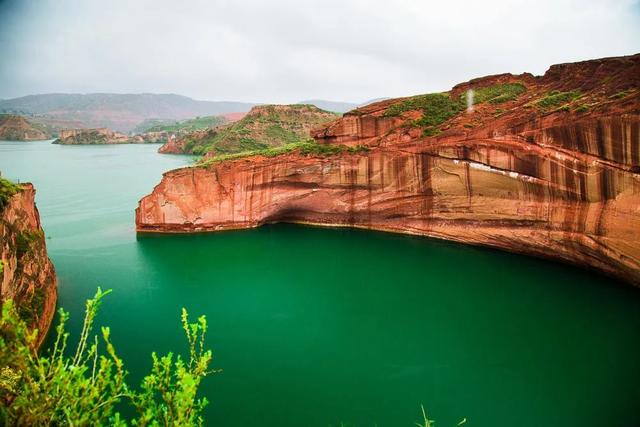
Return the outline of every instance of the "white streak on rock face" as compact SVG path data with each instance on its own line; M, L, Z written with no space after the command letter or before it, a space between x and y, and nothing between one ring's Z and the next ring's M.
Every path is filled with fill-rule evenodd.
M472 112L473 110L474 97L474 93L473 89L469 89L467 92L466 96L467 102L467 112Z
M477 163L471 162L469 163L472 168L485 171L495 172L499 172L499 171L487 165L481 163Z

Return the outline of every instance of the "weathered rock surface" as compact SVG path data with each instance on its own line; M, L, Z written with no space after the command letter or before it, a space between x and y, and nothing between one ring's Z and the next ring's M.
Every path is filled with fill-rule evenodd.
M21 116L17 115L2 114L0 117L0 140L28 141L43 140L49 139L51 136L46 130Z
M168 142L159 149L159 153L174 154L194 154L210 156L276 147L308 139L310 131L313 127L335 120L339 115L318 108L312 105L301 104L291 105L262 105L254 107L245 115L236 121L229 124L188 133Z
M318 144L368 145L369 152L314 158L294 153L272 158L254 157L167 172L151 194L141 200L135 216L138 232L196 232L247 228L280 221L356 227L428 236L566 261L602 271L640 287L640 55L552 66L544 76L506 74L477 79L454 87L448 97L456 102L470 89L490 100L474 106L473 111L458 110L438 123L430 105L423 110L412 108L417 99L388 100L354 110L335 122L312 132ZM526 90L514 96L502 93L498 100L485 95L505 84L523 85Z
M46 243L35 201L35 190L32 184L22 184L22 190L10 198L8 203L0 213L0 257L2 262L0 300L13 299L21 316L31 327L39 329L38 346L42 343L49 328L55 312L57 293L57 280L54 267L47 254Z
M130 136L104 128L97 128L93 129L64 129L59 131L59 137L52 143L63 145L99 145L122 144L165 143L170 137L169 132L163 131L159 131L147 132Z

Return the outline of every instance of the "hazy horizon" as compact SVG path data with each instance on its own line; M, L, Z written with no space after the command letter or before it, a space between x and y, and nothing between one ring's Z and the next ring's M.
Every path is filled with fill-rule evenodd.
M417 0L400 0L392 4L380 1L347 1L327 0L322 2L197 0L181 6L166 0L128 2L123 0L108 2L69 0L0 0L0 42L4 57L0 65L0 99L52 93L143 93L183 95L197 100L266 103L291 103L314 99L356 103L380 97L395 97L445 90L462 81L491 74L530 72L540 76L551 64L638 53L640 48L640 0L538 1L533 8L525 1L494 0L467 4L459 0L429 5Z
M266 104L266 102L244 101L239 101L235 99L206 99L198 98L178 93L146 92L87 92L83 93L79 92L44 92L42 93L31 93L14 97L0 97L3 101L22 98L32 96L63 95L148 95L177 96L186 97L196 101L217 102L237 102L259 104ZM312 101L316 100L327 101L334 103L342 103L349 104L353 103L357 104L385 98L386 97L377 97L360 100L339 100L319 98L309 98L299 99L290 103L300 103L306 101Z

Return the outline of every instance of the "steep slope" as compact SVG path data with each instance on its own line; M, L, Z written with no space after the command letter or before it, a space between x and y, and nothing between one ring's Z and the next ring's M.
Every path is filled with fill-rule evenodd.
M640 55L552 66L543 76L505 74L477 79L454 87L450 92L383 101L353 111L312 133L320 148L315 156L301 150L274 157L256 156L169 171L151 194L142 199L136 212L136 225L139 232L176 232L209 231L255 227L265 223L284 221L333 226L346 226L422 235L557 259L594 268L640 287ZM337 149L367 145L368 150Z
M185 134L189 132L211 128L225 124L228 120L222 116L205 116L179 121L172 121L153 119L146 120L134 129L136 133L159 132L167 132L175 134Z
M6 114L2 114L0 117L0 140L28 141L41 140L45 140L51 138L51 134L42 126L32 123L22 116Z
M50 123L81 123L82 127L76 125L60 127L109 128L122 132L129 132L146 119L182 120L199 116L218 115L229 112L248 111L254 103L201 101L174 94L116 94L98 93L96 94L54 94L32 95L14 99L0 100L0 112L38 115L38 121Z
M323 110L341 113L344 113L360 106L361 104L346 102L333 101L317 99L312 99L310 100L305 100L297 103L303 105L313 105Z
M350 111L359 107L365 106L388 98L376 98L360 103L343 102L331 101L319 99L314 99L302 101L297 104L308 104L313 105L321 109L328 111L340 113L344 113Z
M14 299L20 315L31 327L39 329L38 346L42 343L50 326L55 310L57 295L57 280L54 267L47 255L44 233L41 227L39 214L35 204L35 190L32 184L23 184L16 187L0 177L0 279L1 283L0 300Z
M126 135L116 132L106 128L99 128L95 129L73 129L61 130L59 133L59 138L54 141L53 144L68 145L94 145L117 144L123 144L136 142L134 140Z
M149 131L144 133L128 136L118 132L115 132L107 128L99 128L95 129L66 129L58 131L59 137L52 143L63 145L101 145L124 144L161 143L165 143L175 134L164 130L154 131Z
M186 153L212 156L223 153L234 153L271 147L277 147L290 143L306 140L310 138L309 132L313 127L336 119L339 115L325 111L311 105L294 104L296 105L265 105L253 107L249 113L238 121L225 126L191 133L171 141L160 148L159 152L163 153L182 154Z

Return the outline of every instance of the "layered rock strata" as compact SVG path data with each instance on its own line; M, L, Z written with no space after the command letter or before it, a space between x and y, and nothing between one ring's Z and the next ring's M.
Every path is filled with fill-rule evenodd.
M54 267L47 254L46 243L35 201L35 190L32 184L21 184L21 190L12 196L0 214L0 257L2 264L0 275L1 286L0 291L0 300L13 299L20 315L33 328L37 328L39 332L37 340L38 347L43 341L54 317L57 295L57 280Z
M307 156L295 152L276 157L252 157L167 172L151 194L142 199L135 215L138 232L197 232L248 228L275 222L294 222L333 226L347 226L434 237L566 261L605 272L640 287L640 55L553 66L544 76L506 74L478 79L454 87L447 95L451 104L443 115L440 98L410 98L384 101L352 111L340 119L311 133L319 144L368 146L368 151L327 156ZM481 102L467 110L460 106L472 88Z
M49 139L51 136L49 132L42 126L32 123L24 117L18 115L4 114L0 114L0 140L30 141L43 140Z

